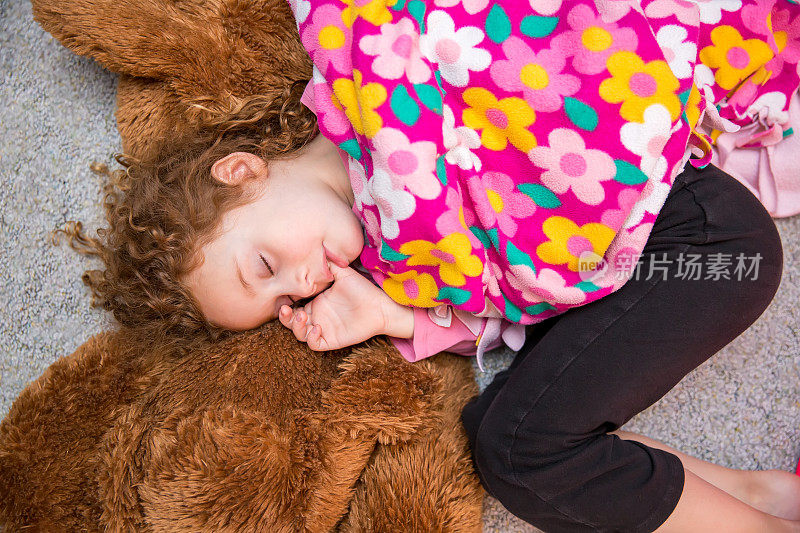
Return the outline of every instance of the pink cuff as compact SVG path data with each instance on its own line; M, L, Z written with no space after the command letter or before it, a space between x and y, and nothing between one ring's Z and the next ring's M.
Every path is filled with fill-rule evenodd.
M414 335L412 339L389 337L402 356L408 361L415 362L444 351L466 356L477 355L480 369L484 371L481 358L484 352L499 347L504 343L516 352L521 348L525 340L525 326L504 320L479 318L467 313L453 312L449 309L434 308L430 309L414 308ZM486 334L486 329L490 324L492 329L500 327L498 332Z
M447 351L461 355L474 355L476 347L474 342L477 337L459 320L453 320L448 328L437 324L429 317L427 309L421 308L414 308L414 336L410 339L403 339L395 337L389 337L402 356L409 361L415 362L439 353L443 351Z

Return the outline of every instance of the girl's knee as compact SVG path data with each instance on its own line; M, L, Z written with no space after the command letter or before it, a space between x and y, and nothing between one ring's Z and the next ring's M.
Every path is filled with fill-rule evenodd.
M549 432L546 426L531 425L526 422L523 426L511 417L493 417L491 412L484 417L475 434L472 448L473 458L482 483L487 491L502 502L500 495L510 490L528 490L528 484L522 484L517 475L519 471L524 471L526 480L537 479L540 471L542 479L532 484L537 487L547 483L546 467L568 452L570 439L560 438L555 431Z

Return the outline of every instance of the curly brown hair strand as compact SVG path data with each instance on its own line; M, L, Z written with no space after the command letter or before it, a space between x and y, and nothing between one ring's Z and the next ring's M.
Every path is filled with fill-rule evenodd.
M266 161L291 158L318 134L316 116L299 101L305 81L287 86L278 98L258 96L240 100L228 114L208 117L193 135L160 146L142 160L119 154L114 157L122 168L111 172L106 165L94 164L91 170L105 177L103 205L108 227L96 230L97 237L87 236L80 222L70 221L52 232L52 244L59 244L59 234L66 235L70 247L83 254L100 258L105 270L86 270L81 279L92 291L92 304L111 312L122 326L148 333L170 343L181 353L199 343L219 340L230 332L208 322L188 289L179 280L200 264L199 249L216 236L220 219L224 213L253 199L253 188L220 182L211 176L211 167L220 158L237 151L254 153ZM205 112L202 103L196 103L194 111Z

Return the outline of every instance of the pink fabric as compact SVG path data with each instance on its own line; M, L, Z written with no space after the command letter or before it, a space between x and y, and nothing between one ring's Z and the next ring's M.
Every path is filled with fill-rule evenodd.
M500 319L482 318L466 313L460 313L452 320L454 314L449 306L443 305L432 309L414 308L414 335L410 340L388 336L391 341L405 359L414 362L445 351L467 356L477 355L479 368L483 371L482 358L483 353L498 347L504 342L510 349L518 351L525 342L525 331L524 326ZM313 102L313 80L310 80L301 97L301 102L316 115L316 109ZM337 147L338 152L346 169L349 169L349 154ZM377 285L366 269L363 269L364 276ZM493 327L499 324L499 328L489 328L490 322Z
M461 320L454 320L449 327L439 326L428 317L427 309L421 308L414 308L414 335L412 339L405 339L394 337L389 337L402 356L410 362L415 362L446 350L449 352L467 356L475 355L477 335L473 334ZM500 346L500 339L496 339L491 348Z
M316 114L316 111L313 102L313 85L312 80L306 85L303 93L301 97L301 101L305 106ZM349 171L349 160L348 162L349 155L343 150L337 146L337 150L340 157L344 165L345 169Z
M420 360L445 351L467 356L476 355L480 370L485 371L481 360L484 352L497 348L503 343L513 350L518 351L525 342L525 326L508 321L494 318L482 318L466 313L455 311L449 305L442 305L435 308L414 308L414 335L412 339L389 337L403 357L412 362Z
M800 95L794 93L789 104L788 112L772 112L768 106L762 107L754 122L735 132L724 132L718 136L714 145L712 163L743 183L762 203L773 218L786 217L800 213L800 160L797 156L800 151L800 109Z

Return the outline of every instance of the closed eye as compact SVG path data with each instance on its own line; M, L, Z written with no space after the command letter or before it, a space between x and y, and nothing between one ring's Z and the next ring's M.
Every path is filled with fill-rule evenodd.
M260 258L267 268L272 276L274 276L274 272L271 267L267 261L263 256L264 255L259 254L259 256Z
M260 258L267 268L272 276L274 276L275 275L273 270L267 261L263 256L263 255L259 254ZM293 307L295 306L297 302L292 298L289 295L288 297L292 303Z

